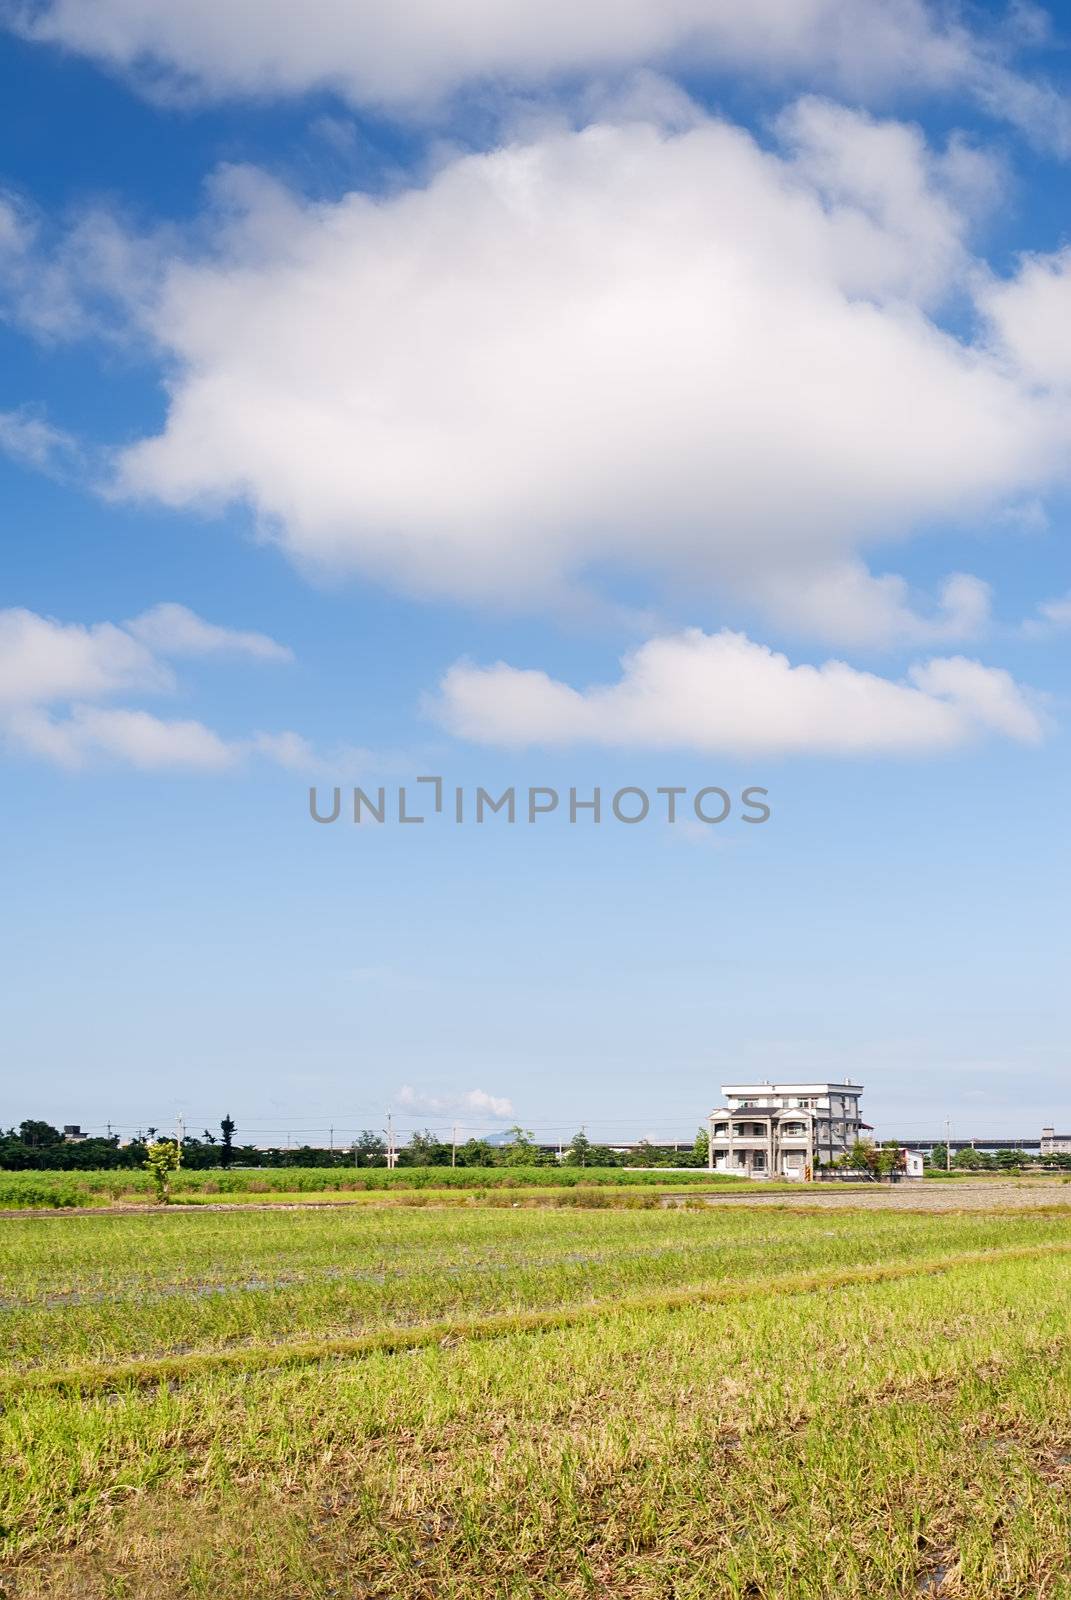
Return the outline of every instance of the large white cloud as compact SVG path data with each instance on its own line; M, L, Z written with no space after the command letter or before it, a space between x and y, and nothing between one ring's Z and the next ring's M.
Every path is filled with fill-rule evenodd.
M944 298L975 281L965 242L970 200L986 170L968 150L932 153L917 132L808 99L782 120L782 150L771 154L740 129L700 117L676 132L647 123L599 124L448 162L426 186L378 200L354 193L337 203L309 205L243 168L224 174L216 197L224 210L213 255L170 263L148 325L170 364L167 426L121 456L119 490L182 506L244 500L297 561L359 570L418 593L540 602L589 572L626 567L730 586L783 612L787 593L808 596L799 613L836 637L949 637L984 609L961 588L933 631L915 623L898 579L871 580L857 562L860 547L935 520L971 517L1043 484L1064 466L1067 412L988 345L967 345L933 320Z
M911 667L904 681L893 681L834 660L818 666L793 664L784 656L729 630L711 636L694 629L649 641L625 659L618 682L578 690L539 671L519 670L501 662L486 668L460 662L446 673L432 709L451 732L470 740L509 747L582 744L639 749L686 749L709 753L762 754L816 753L837 755L925 753L959 746L992 732L1026 743L1038 742L1044 730L1041 715L1008 673L962 657L939 658Z
M900 87L960 92L1058 149L1070 145L1067 108L1056 92L1015 72L1008 61L1016 43L1037 44L1045 29L1041 10L1022 5L1013 13L1021 27L974 35L945 8L915 0L583 0L390 0L305 0L299 11L290 0L77 0L6 0L4 15L33 38L58 43L128 71L156 90L214 95L293 94L326 86L356 102L408 107L434 100L466 84L494 81L511 88L642 65L712 66L847 89L853 95L881 96Z

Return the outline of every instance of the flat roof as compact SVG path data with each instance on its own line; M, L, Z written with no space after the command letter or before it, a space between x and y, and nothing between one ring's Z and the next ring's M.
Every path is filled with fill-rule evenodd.
M755 1083L721 1086L721 1094L726 1095L750 1094L759 1095L765 1093L786 1094L841 1092L861 1093L864 1086L846 1081L814 1083Z

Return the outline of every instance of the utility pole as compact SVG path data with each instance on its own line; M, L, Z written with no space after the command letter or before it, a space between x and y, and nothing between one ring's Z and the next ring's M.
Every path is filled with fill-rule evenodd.
M707 1167L710 1172L714 1172L714 1126L713 1111L707 1116L707 1140L708 1154Z
M388 1169L394 1169L396 1164L396 1153L394 1140L392 1112L388 1110L387 1119L387 1137L388 1141L387 1154L387 1163Z
M330 1150L333 1156L334 1142L334 1128L332 1124L329 1131L330 1143Z
M950 1119L946 1118L945 1124L946 1130L946 1171L951 1172L951 1126Z
M181 1112L176 1114L176 1145L179 1165L181 1164L182 1146L184 1135L184 1124Z
M457 1126L455 1123L452 1128L451 1166L453 1168L457 1167L456 1166Z

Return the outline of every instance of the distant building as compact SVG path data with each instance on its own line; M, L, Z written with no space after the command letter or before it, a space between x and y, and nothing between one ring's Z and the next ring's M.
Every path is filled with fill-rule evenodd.
M63 1134L65 1142L80 1142L88 1138L88 1134L81 1130L80 1125L74 1124L64 1125Z
M902 1164L902 1175L907 1178L914 1179L921 1179L924 1175L924 1159L921 1152L901 1147L899 1154Z
M1071 1134L1057 1134L1052 1127L1044 1127L1041 1134L1040 1147L1040 1156L1063 1154L1071 1154Z
M817 1165L832 1162L849 1152L856 1140L871 1129L860 1120L859 1103L863 1087L848 1082L789 1084L759 1084L722 1086L724 1105L710 1113L710 1162L712 1169L760 1179L774 1177L804 1180Z

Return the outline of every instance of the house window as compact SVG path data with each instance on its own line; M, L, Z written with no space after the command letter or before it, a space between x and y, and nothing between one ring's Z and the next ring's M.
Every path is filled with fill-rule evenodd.
M766 1164L766 1157L764 1152L760 1151L756 1151L753 1155L753 1170L765 1170Z
M792 1122L782 1125L782 1133L789 1137L796 1137L803 1136L806 1131L805 1124L797 1122Z
M728 1123L719 1123L714 1125L714 1135L726 1136L728 1133Z
M736 1151L736 1165L740 1167L746 1167L747 1156L746 1152L742 1151Z

